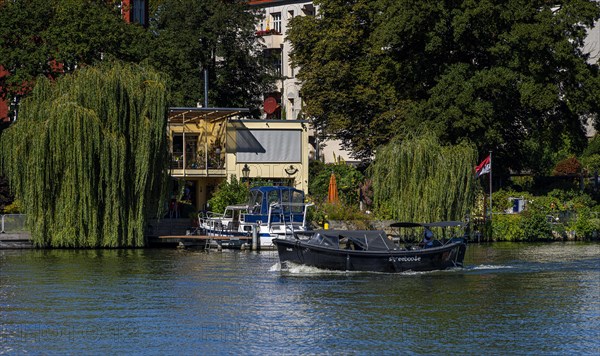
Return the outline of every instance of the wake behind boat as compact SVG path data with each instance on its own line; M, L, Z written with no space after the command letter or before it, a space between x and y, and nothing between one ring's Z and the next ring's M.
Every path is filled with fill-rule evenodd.
M403 246L388 237L384 231L378 230L318 230L303 234L309 237L302 239L297 233L295 239L285 238L275 238L272 242L276 245L281 263L291 262L297 264L332 270L386 272L421 271L441 270L453 267L462 267L466 248L465 238L459 237L452 238L443 242L434 239L421 246ZM441 227L456 226L457 222L442 222L430 224L402 223L391 224L395 227L424 227L426 232L432 227Z

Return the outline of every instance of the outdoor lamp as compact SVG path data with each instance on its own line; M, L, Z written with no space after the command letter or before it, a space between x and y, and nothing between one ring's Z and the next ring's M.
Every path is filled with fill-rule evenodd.
M285 169L285 171L288 175L292 175L298 172L298 168L297 168L292 165L289 166L289 167Z
M242 169L242 174L243 178L247 179L249 177L250 169L247 164L244 164L244 167Z

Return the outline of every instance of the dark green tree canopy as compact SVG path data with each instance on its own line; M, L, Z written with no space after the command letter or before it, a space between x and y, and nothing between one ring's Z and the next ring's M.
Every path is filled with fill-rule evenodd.
M12 1L0 1L0 64L11 74L4 78L0 85L12 95L20 93L23 83L32 84L38 75L55 76L64 71L70 72L77 67L93 64L108 56L128 61L136 62L147 56L147 32L139 26L125 23L121 18L118 1L68 0L16 0ZM63 68L58 68L53 60L63 64Z
M289 36L293 46L293 61L301 67L298 77L303 81L302 93L305 104L304 112L313 119L320 132L338 137L359 157L370 157L376 148L393 138L426 126L444 142L457 143L466 138L475 143L479 151L494 150L503 167L516 169L527 168L539 171L548 170L553 164L544 159L550 151L561 149L557 133L565 133L571 137L570 147L577 152L585 146L584 122L589 118L596 119L600 99L598 67L587 62L588 55L582 52L586 31L600 16L600 7L596 1L576 0L548 2L544 0L476 1L469 0L421 2L399 0L317 0L321 16L294 18Z
M209 69L209 106L247 107L257 108L263 93L269 90L273 78L267 75L267 70L262 59L262 46L258 45L255 39L255 30L256 14L248 10L244 1L194 0L162 0L153 16L150 29L155 37L156 46L151 55L151 60L154 65L170 75L175 105L194 105L204 102L204 85L203 68Z
M22 0L6 1L0 0L0 65L9 71L10 75L0 79L0 86L9 97L23 94L23 85L32 87L38 75L56 77L66 72L110 58L135 63L142 63L153 66L158 70L168 74L172 106L192 106L204 101L202 68L209 68L210 98L210 106L252 107L256 116L264 92L271 91L274 80L263 63L262 47L257 43L254 30L256 13L249 11L244 1L198 0L150 0L151 18L149 29L145 29L138 25L125 23L122 18L118 0Z

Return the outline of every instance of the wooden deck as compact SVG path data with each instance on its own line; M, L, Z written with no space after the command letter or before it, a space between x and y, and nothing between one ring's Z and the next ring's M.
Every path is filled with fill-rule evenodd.
M31 238L30 234L26 232L20 233L0 233L0 249L30 249L34 247Z
M219 236L197 235L160 235L158 236L151 236L147 237L148 245L154 247L179 247L214 248L250 248L252 244L252 237L244 236Z
M243 236L218 236L196 235L168 235L166 236L158 236L158 239L176 239L199 240L247 240L251 241L253 237Z

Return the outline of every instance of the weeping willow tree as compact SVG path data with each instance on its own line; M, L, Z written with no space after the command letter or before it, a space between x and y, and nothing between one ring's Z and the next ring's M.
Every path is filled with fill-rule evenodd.
M473 203L475 195L473 173L477 153L473 145L461 144L454 146L441 146L433 134L425 134L420 136L402 140L396 139L380 149L371 168L373 183L375 209L379 214L395 220L421 222L456 220L463 220Z
M7 176L17 199L22 201L35 245L41 247L136 247L144 245L144 229L146 218L157 214L163 203L166 175L166 92L164 78L154 71L137 66L111 61L98 67L87 67L52 82L44 78L39 78L30 96L22 102L17 122L3 132L0 142L2 169Z

